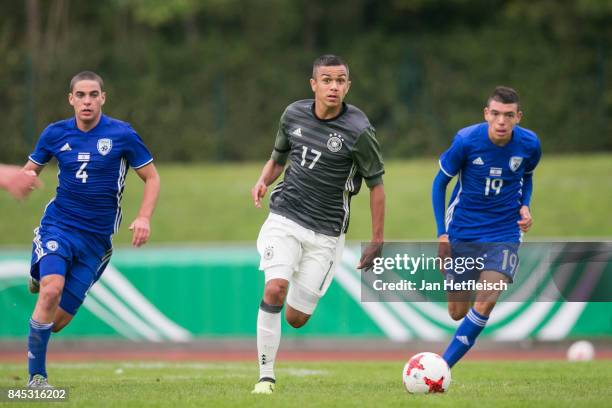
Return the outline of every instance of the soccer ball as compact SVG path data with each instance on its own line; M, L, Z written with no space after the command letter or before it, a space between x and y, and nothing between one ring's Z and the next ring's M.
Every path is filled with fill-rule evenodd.
M569 348L567 352L567 357L568 361L591 361L594 357L595 353L594 346L590 342L582 340L573 343Z
M437 354L429 352L424 352L415 355L405 364L402 375L403 383L406 389L410 393L441 393L448 390L451 380L451 372L445 360Z

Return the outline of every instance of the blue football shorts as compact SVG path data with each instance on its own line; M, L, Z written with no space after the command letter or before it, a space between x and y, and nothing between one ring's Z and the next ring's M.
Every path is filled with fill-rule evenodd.
M101 276L110 260L112 253L112 243L109 235L107 236L50 225L43 225L34 230L35 235L33 244L30 275L35 279L39 280L43 277L50 274L62 274L65 278L65 284L60 303L60 307L69 314L74 315L83 302L89 289ZM66 263L66 268L49 268L48 265L58 265L57 261L53 263L42 261L49 255L59 256Z
M513 282L515 274L519 265L519 259L518 252L520 243L497 243L467 242L457 241L451 243L451 250L453 261L452 267L445 270L447 280L458 282L478 280L482 271L495 271L500 273L509 279L509 283Z

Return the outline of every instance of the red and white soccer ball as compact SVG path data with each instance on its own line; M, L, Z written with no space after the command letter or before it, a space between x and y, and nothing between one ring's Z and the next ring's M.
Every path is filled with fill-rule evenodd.
M445 360L437 354L429 352L424 352L415 355L405 364L402 375L403 383L407 391L414 394L427 393L440 393L448 391L451 381L451 372Z
M588 341L582 340L573 343L569 348L567 352L567 359L572 362L579 361L592 361L595 355L595 350L593 344Z

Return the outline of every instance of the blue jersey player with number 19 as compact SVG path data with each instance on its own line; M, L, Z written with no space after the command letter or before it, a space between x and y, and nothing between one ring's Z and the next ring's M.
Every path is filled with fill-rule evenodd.
M46 368L46 351L51 332L58 332L70 322L84 300L89 289L101 276L112 255L111 236L118 230L122 217L120 204L128 168L132 166L145 184L143 198L138 215L130 227L133 232L132 244L137 247L147 242L150 234L150 221L159 195L160 181L150 153L137 133L126 123L103 115L101 109L107 95L102 91L103 81L96 73L85 71L76 75L71 81L68 99L76 115L72 118L51 124L43 132L24 170L39 173L53 156L57 159L59 169L56 196L46 207L40 225L34 232L31 269L30 291L39 294L31 319L28 341L29 388L48 388Z
M456 135L451 146L440 158L440 169L433 183L432 199L439 243L439 254L441 258L472 258L481 269L466 271L444 270L447 282L454 282L456 290L447 291L449 315L455 320L463 319L443 356L450 368L470 349L486 324L504 285L512 282L518 265L518 249L522 234L530 229L532 220L529 208L532 191L532 176L541 156L540 143L535 133L518 125L522 116L517 92L508 87L497 87L490 97L484 110L485 122L462 129ZM458 180L445 213L445 194L448 183L456 175ZM484 289L476 291L473 307L471 301L476 283L480 283Z

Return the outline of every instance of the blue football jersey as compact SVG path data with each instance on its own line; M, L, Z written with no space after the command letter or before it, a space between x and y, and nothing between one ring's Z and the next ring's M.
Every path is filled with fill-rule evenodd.
M51 124L43 131L29 160L39 165L45 165L54 155L58 162L58 185L55 198L47 205L41 224L48 225L64 226L103 235L111 235L118 230L122 217L120 205L127 172L130 166L137 169L151 163L153 158L137 133L127 123L102 115L101 119L96 127L85 133L77 128L75 117Z
M450 148L442 154L439 162L441 170L449 177L458 176L458 181L452 194L446 214L446 226L450 241L508 242L519 242L521 235L517 222L520 218L519 211L522 204L522 196L523 176L534 171L541 157L540 143L535 133L519 126L514 126L512 138L504 147L497 146L488 138L488 124L485 122L462 129L456 135Z

